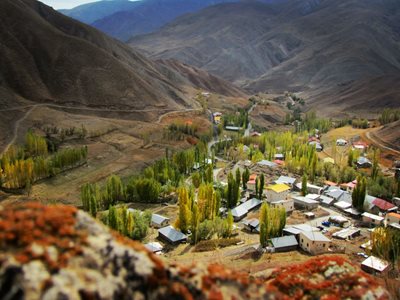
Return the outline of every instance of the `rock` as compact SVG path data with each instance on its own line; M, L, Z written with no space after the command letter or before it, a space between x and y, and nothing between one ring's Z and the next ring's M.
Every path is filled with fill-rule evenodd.
M123 237L93 219L86 213L70 206L54 205L46 206L36 203L29 203L5 207L0 210L0 293L2 298L13 299L178 299L310 299L362 298L364 294L369 299L389 299L388 293L369 276L360 271L342 257L330 256L312 259L304 264L291 266L274 271L269 278L252 278L245 274L241 274L219 265L197 266L190 268L174 265L167 266L157 257L145 249L143 245Z

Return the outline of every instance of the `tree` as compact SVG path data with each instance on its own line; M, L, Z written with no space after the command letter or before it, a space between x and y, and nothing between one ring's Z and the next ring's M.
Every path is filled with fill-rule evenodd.
M263 195L264 188L265 184L265 179L264 174L261 174L260 178L259 187L258 195L259 199L262 199Z
M200 185L202 180L201 178L201 174L198 172L196 172L192 174L192 183L195 188L199 188Z
M190 227L190 223L191 215L190 209L191 205L189 204L190 200L188 195L188 191L186 187L180 187L178 190L178 194L179 210L177 224L176 224L180 229L183 233L187 233Z
M232 234L234 220L232 215L231 211L229 211L226 220L225 218L226 224L226 237L230 237Z
M238 167L236 170L236 174L235 174L236 176L235 181L236 179L236 183L239 187L240 185L241 179L241 175L240 170Z
M348 155L348 159L347 163L349 167L353 167L354 157L354 153L352 149L350 149Z
M242 174L242 182L243 190L246 190L247 188L247 182L248 182L250 177L250 173L248 168L246 168L244 172Z
M119 176L113 175L111 175L107 180L105 188L105 191L103 195L103 200L106 206L113 205L114 205L118 202L123 201L125 198L125 189Z
M366 189L367 185L366 178L364 177L358 177L357 180L357 184L353 191L352 196L352 203L353 207L354 207L360 211L363 211L364 207L364 203L366 195Z
M263 203L260 210L260 217L259 221L260 223L260 244L263 246L261 247L265 247L267 246L268 234L269 213L269 207L267 203Z
M150 225L151 219L151 212L147 211L143 213L142 213L138 211L133 211L135 212L131 213L133 217L133 223L134 223L132 232L131 233L131 238L135 240L142 240L146 237L148 229Z
M192 234L191 239L192 239L192 243L195 244L198 242L198 232L200 220L199 210L197 205L198 204L194 203L192 211L191 226L191 230Z
M307 183L308 179L306 174L304 174L302 178L302 182L301 191L302 196L306 196L307 194Z
M108 226L112 229L117 230L119 229L118 224L118 218L117 211L115 207L116 206L110 206L108 214Z
M374 147L372 157L372 169L371 176L374 180L377 178L379 170L379 161L380 153L379 149Z

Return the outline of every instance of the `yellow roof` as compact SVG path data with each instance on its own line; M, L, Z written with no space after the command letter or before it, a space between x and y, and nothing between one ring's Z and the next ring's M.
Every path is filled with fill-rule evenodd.
M266 188L269 190L271 190L277 193L280 193L291 189L290 188L288 185L284 184L273 184L275 185L271 185Z

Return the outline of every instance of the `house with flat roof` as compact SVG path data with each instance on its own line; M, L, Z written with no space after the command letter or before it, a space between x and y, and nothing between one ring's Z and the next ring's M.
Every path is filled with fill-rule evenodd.
M300 247L305 251L313 255L317 255L322 254L328 252L328 249L332 241L320 232L308 232L304 231L300 233Z
M169 225L170 219L170 218L157 214L152 214L151 222L151 226L157 228L161 228L166 226Z
M231 212L235 222L237 222L247 216L248 212L257 208L262 204L261 200L254 198L252 198L244 203L239 205L232 209L231 208Z
M161 254L163 249L163 246L158 242L151 242L144 245L146 249L147 249L151 252L155 254Z
M302 196L297 196L293 197L295 207L301 209L312 210L318 208L319 202Z
M187 236L173 227L172 226L168 226L158 230L158 235L159 239L160 239L171 244L176 244L183 243L187 241Z
M334 233L332 236L338 239L347 240L348 240L360 235L361 234L361 230L357 228L346 228L344 229Z
M350 225L350 221L346 218L342 216L338 215L334 216L330 216L329 218L329 222L339 225L341 227L348 227Z
M362 221L371 225L382 225L383 223L384 218L380 216L376 215L366 212L365 211L362 215Z
M275 184L285 184L291 187L292 188L293 188L296 181L296 178L287 176L280 176L275 182Z
M258 232L259 230L259 223L260 225L259 219L251 218L253 219L247 219L243 221L242 222L242 223L247 231L254 232Z
M278 167L278 164L275 163L271 161L266 160L262 160L256 163L258 164L256 165L269 167L271 168L275 168Z
M293 199L290 199L286 200L281 200L273 202L270 202L270 206L274 208L281 207L285 208L285 210L287 214L291 213L294 209L294 201Z
M275 184L267 186L266 190L267 200L269 202L274 202L282 200L286 200L290 191L291 188L288 185L284 184Z
M307 224L298 224L296 225L288 225L283 229L283 233L285 236L290 235L292 235L296 237L296 239L299 239L300 233L303 232L320 232L320 229L317 228L309 225Z
M322 194L322 193L324 190L324 188L319 186L308 183L307 184L307 192L313 194ZM296 184L295 183L295 187L300 191L302 190L302 184L301 182Z
M312 142L307 143L311 146L315 147L317 152L321 152L323 149L323 145L321 144L317 141L310 141Z
M340 201L335 203L334 202L334 206L339 209L343 211L347 209L352 207L352 204L345 201Z
M286 236L274 238L270 239L271 243L275 250L275 252L284 252L296 250L298 246L298 242L295 237L296 236L290 235L292 236Z
M325 206L329 206L333 205L333 204L336 200L333 198L323 195L322 194L318 200L319 201L321 205Z
M275 161L276 160L281 160L281 161L285 160L285 158L284 154L280 153L276 154L274 156Z
M389 269L390 263L384 260L374 256L370 256L361 263L361 268L366 272L372 274L382 274L386 273Z

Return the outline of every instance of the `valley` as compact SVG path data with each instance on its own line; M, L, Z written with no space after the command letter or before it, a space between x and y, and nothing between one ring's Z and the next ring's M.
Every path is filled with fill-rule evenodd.
M0 6L0 289L9 299L224 299L230 294L242 299L359 299L366 295L372 299L400 299L400 84L400 4L394 0L270 0L248 1L224 0L111 0L87 2L75 8L56 10L37 0L2 0Z

